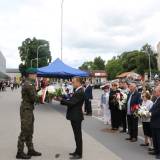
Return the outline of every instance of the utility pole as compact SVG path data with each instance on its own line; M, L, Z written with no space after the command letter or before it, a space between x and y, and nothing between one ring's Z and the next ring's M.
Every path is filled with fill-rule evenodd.
M61 61L63 58L63 8L64 0L62 0L61 3Z

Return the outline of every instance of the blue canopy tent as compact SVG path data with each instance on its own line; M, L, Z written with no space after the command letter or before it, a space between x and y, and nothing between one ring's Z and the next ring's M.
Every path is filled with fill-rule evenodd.
M89 73L73 68L65 64L58 58L56 60L47 66L46 67L38 68L37 71L37 75L40 77L48 77L63 78L70 78L76 76L84 77L88 77L89 75Z

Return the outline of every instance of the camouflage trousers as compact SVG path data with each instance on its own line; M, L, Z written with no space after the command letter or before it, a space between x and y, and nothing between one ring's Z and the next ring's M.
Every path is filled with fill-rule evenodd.
M21 126L21 132L18 138L18 143L17 148L18 146L18 152L23 152L24 148L25 143L26 145L28 149L28 150L32 150L34 149L32 140L34 129L34 118L33 109L30 108L32 107L27 107L21 106L20 110Z

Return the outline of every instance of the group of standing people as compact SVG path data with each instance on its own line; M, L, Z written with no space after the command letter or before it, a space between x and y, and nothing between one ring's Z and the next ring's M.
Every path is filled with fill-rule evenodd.
M6 81L0 81L0 91L6 91L6 88L9 87L10 87L12 91L15 89L19 88L20 86L20 84L16 82Z
M138 125L141 120L142 123L145 141L139 146L148 146L149 148L148 147L149 154L156 155L156 159L160 159L160 85L156 86L152 94L148 91L144 91L141 93L138 92L136 83L134 82L128 83L127 81L123 81L118 83L117 82L113 82L110 84L108 83L101 87L104 91L104 92L101 97L101 106L103 110L104 118L104 123L107 124L111 124L111 129L112 133L119 130L120 127L122 127L121 133L128 133L129 137L125 140L132 142L136 142L138 139ZM145 106L148 111L148 115L140 118L134 114L134 112L135 108L139 108L141 106Z
M92 100L92 88L88 80L85 85L80 77L75 77L72 79L72 83L74 90L72 96L68 98L64 97L59 97L54 100L58 101L57 100L62 104L67 106L67 110L66 117L71 123L72 129L73 131L76 144L76 148L73 152L69 153L70 159L74 160L83 158L83 150L82 129L82 121L84 120L83 105L85 102L85 107L86 115L92 115L91 98ZM41 153L36 151L34 147L33 141L34 123L34 105L36 102L37 96L35 84L36 76L36 74L32 73L28 73L30 74L26 74L26 77L22 85L22 100L20 108L20 109L21 130L18 138L17 149L17 153L16 158L19 159L30 159L34 156L39 156L43 155ZM27 155L24 151L25 143L28 150Z
M0 81L0 91L5 91L7 86L7 82L5 81Z

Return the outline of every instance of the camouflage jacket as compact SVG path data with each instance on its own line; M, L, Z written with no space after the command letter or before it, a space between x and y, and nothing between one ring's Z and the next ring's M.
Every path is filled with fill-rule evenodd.
M22 105L23 103L22 107L26 108L31 107L31 109L34 109L34 103L36 102L37 96L37 95L34 83L32 80L26 79L24 83L22 85Z

